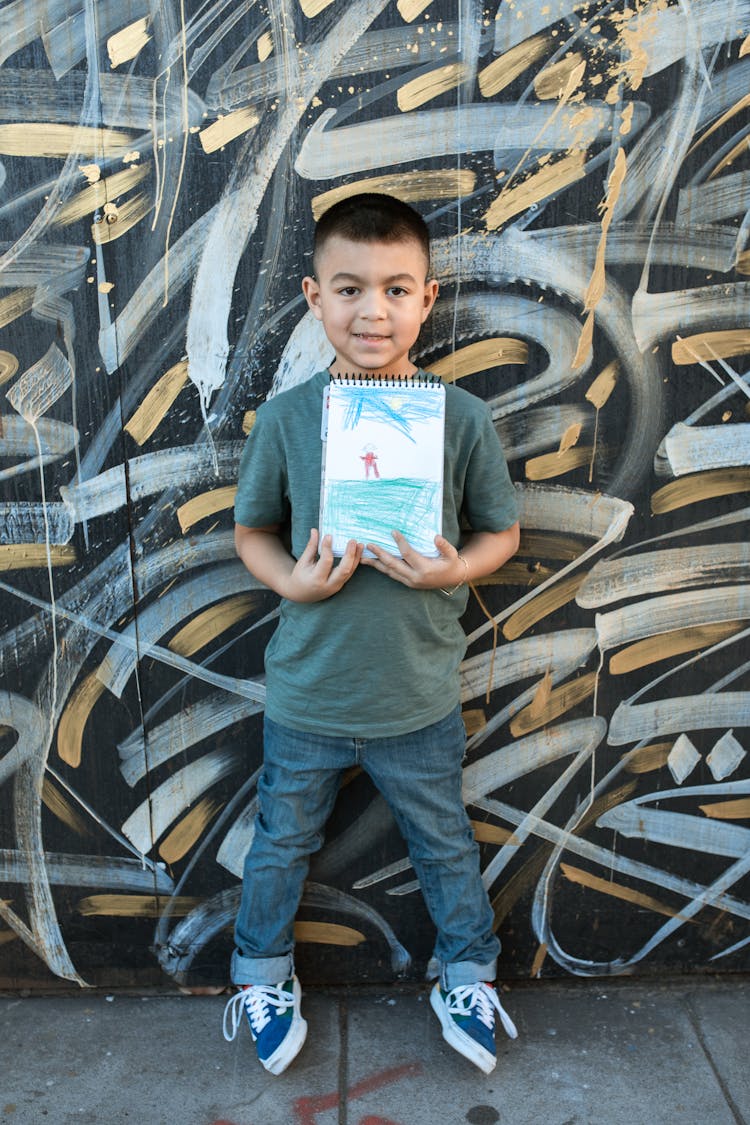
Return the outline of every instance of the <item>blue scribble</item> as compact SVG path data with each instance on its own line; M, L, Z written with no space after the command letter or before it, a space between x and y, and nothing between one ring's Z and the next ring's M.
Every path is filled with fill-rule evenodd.
M381 422L398 430L410 441L417 442L412 433L413 426L442 416L444 397L430 386L426 387L414 385L405 389L389 387L358 386L349 384L347 388L347 407L343 419L344 429L354 430L361 420Z

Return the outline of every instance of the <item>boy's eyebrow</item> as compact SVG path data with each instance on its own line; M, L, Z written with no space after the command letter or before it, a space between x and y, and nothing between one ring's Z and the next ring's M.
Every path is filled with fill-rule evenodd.
M361 282L363 279L356 274L343 271L335 273L331 278L331 283L337 283L343 281L350 281ZM408 272L402 272L383 279L383 283L387 285L403 280L407 280L417 284L416 278Z

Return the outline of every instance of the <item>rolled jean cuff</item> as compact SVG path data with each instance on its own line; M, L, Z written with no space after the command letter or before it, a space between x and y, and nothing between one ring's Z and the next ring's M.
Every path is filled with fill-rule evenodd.
M279 956L266 958L246 957L236 950L232 953L231 966L231 978L233 983L240 986L250 984L275 985L290 979L294 974L294 961L291 953Z
M480 981L491 982L495 980L497 972L497 959L493 959L489 962L483 963L468 961L455 962L440 965L440 984L444 991L448 991L459 986L470 985Z

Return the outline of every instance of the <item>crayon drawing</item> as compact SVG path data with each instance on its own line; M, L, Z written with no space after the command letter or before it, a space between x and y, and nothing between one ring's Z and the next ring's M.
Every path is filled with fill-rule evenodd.
M342 555L350 538L396 552L392 531L399 530L420 553L435 556L434 536L442 531L443 438L445 393L441 384L407 384L403 386L340 384L333 383L330 394L325 474L321 500L321 532L333 536L333 553Z

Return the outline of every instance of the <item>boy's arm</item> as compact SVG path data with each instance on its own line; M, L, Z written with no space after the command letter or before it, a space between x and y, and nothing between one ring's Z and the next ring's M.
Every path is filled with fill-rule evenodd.
M418 589L441 589L450 590L463 584L486 576L494 572L517 552L520 538L518 521L501 532L474 532L459 551L441 536L434 537L439 553L439 558L429 558L418 553L398 531L392 533L402 557L391 554L371 543L366 546L377 558L362 558L362 564L371 566L404 585Z
M324 600L336 593L349 579L356 569L361 559L363 545L350 541L344 555L335 567L330 535L323 538L318 556L319 534L317 529L312 529L306 546L298 561L289 553L280 538L279 525L252 527L235 524L235 548L245 567L260 581L282 597L299 602L315 602Z

